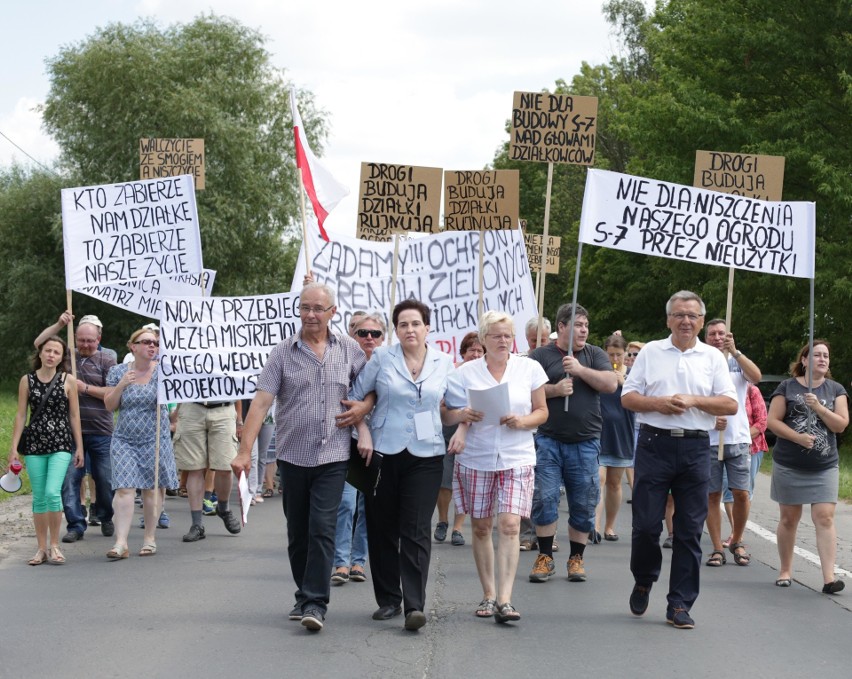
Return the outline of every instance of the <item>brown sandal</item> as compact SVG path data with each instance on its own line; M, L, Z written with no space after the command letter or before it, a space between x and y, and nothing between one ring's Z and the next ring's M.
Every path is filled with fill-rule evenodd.
M745 544L741 542L730 543L729 549L732 554L735 563L740 566L750 566L750 556L745 550L747 549ZM737 549L743 549L745 553L737 553Z
M47 555L45 551L40 548L36 553L34 557L28 561L28 565L33 566L44 564L48 559Z

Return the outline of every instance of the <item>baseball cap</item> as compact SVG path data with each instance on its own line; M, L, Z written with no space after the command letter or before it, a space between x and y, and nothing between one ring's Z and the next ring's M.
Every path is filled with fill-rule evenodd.
M95 326L102 330L103 325L99 318L95 315L84 315L80 320L78 324L79 325L87 323Z

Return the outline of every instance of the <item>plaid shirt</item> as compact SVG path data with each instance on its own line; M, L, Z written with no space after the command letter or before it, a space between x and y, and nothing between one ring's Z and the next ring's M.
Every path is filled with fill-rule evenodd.
M297 466L310 467L348 460L350 452L351 427L341 428L336 427L335 416L345 411L340 400L347 399L350 387L366 362L366 356L356 341L348 337L329 331L325 354L320 360L301 339L301 332L279 343L271 352L257 382L257 389L271 394L277 398L275 414L277 458Z

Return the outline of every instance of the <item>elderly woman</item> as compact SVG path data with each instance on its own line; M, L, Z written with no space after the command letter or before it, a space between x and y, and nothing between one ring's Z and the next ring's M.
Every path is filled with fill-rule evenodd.
M142 489L144 517L144 537L139 556L154 556L157 550L155 534L160 507L160 488L177 488L178 480L170 433L167 405L157 405L157 390L158 368L155 358L158 353L159 341L156 332L143 327L132 334L127 345L133 357L133 361L112 367L107 377L107 387L111 387L104 399L106 410L119 412L111 443L112 485L115 492L113 503L115 530L115 545L106 555L109 560L119 560L129 557L128 536L134 510L135 488ZM159 445L158 488L154 487L157 416L159 419Z
M335 540L334 569L331 578L332 584L341 585L351 580L355 582L364 582L366 578L365 566L368 552L368 543L365 512L364 495L353 486L346 482L338 509ZM385 321L379 313L354 312L349 324L349 333L358 343L369 361L375 349L381 345L386 332ZM353 445L358 443L355 437ZM355 524L353 534L353 519Z
M445 542L449 525L449 506L452 499L454 458L450 453L444 456L442 480L437 502L438 520L433 536L437 542ZM465 363L482 357L484 352L478 332L473 331L466 334L461 341L459 351L462 361L455 364L457 368ZM464 523L465 514L456 510L451 535L451 544L456 547L465 545L465 539L461 531ZM456 431L457 426L443 426L443 435L447 446L450 439Z
M503 312L488 311L480 319L479 334L486 356L462 365L450 379L443 412L445 424L460 424L449 445L448 452L457 455L453 488L456 511L471 514L474 557L484 596L475 613L477 617L493 617L500 623L520 620L520 614L511 603L512 588L519 559L519 534L521 518L530 515L534 485L534 470L536 459L533 431L547 419L548 412L544 390L548 378L539 362L510 353L514 343L514 328L511 316ZM507 412L490 413L490 418L469 424L468 390L493 388L501 384L508 385L509 408ZM491 532L497 515L498 541L496 561Z
M388 620L405 611L405 630L417 630L426 623L426 586L431 555L430 522L441 482L444 447L440 416L440 407L453 366L451 357L428 345L425 340L429 331L430 309L420 301L409 299L396 305L391 315L399 344L377 348L358 377L351 395L353 400L362 400L368 393L375 392L376 403L369 425L373 449L382 455L381 475L373 497L366 498L369 553L375 597L379 607L372 616L374 620ZM359 437L359 452L368 457L373 453L365 447L368 437Z
M822 593L835 594L844 589L845 583L834 576L836 549L835 509L838 497L839 461L836 435L844 431L849 422L848 394L842 385L830 379L830 346L826 340L813 340L812 355L807 344L802 348L790 369L792 378L782 382L772 394L767 419L768 428L778 436L773 452L773 465L770 496L780 506L780 518L777 530L777 542L780 560L779 576L775 583L778 587L789 587L792 583L792 565L797 527L801 517L803 504L810 504L824 584Z
M28 563L33 567L47 562L56 565L65 564L65 558L59 547L59 535L62 517L61 487L72 458L72 447L76 450L73 457L75 467L83 468L83 448L76 379L63 370L68 351L67 346L61 338L52 334L39 345L32 366L34 370L20 379L18 394L18 404L8 461L10 467L19 460L19 446L26 460L26 466L32 489L32 509L38 547L36 554ZM30 418L25 442L20 445L29 406Z

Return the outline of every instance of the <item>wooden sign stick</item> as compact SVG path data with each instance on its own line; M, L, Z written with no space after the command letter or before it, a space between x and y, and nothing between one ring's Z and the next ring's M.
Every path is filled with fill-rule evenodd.
M399 250L399 240L400 238L398 233L393 233L394 243L394 249L392 265L392 277L390 295L390 308L388 316L390 321L392 318L392 313L396 303L396 292L398 272ZM392 322L388 323L389 330L387 336L387 344L391 344L394 331Z
M546 191L546 197L543 230L542 247L541 267L539 275L541 281L540 290L540 296L537 300L538 308L539 323L537 331L537 346L541 345L543 325L541 320L543 316L544 290L545 286L546 268L545 264L546 260L545 256L547 244L549 240L549 224L551 200L551 194L553 178L553 162L548 162L548 169Z

